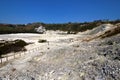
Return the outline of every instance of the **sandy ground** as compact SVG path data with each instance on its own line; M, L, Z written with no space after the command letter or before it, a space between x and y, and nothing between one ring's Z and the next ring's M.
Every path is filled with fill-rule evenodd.
M105 69L110 66L118 65L115 69L116 71L112 70L110 75L113 74L112 76L117 76L118 80L120 79L119 75L119 71L120 67L118 67L120 62L116 62L108 60L102 56L99 56L97 53L96 49L99 48L98 45L100 42L99 40L97 41L94 40L90 42L81 42L81 39L86 36L82 33L75 34L71 34L67 35L66 33L58 31L47 31L46 34L27 34L29 33L23 34L14 34L4 35L0 35L0 39L10 39L8 40L17 39L22 39L26 41L27 42L32 42L35 44L31 44L25 47L28 49L28 50L39 47L39 49L34 51L35 52L27 53L21 57L10 61L4 66L0 68L0 80L112 80L114 79L110 76L109 78L104 71L106 70L103 70L102 66L105 67ZM40 39L45 39L50 43L38 43L39 38ZM106 65L104 66L104 64L107 64L107 67Z
M75 35L72 34L68 35L67 36L66 32L54 31L48 31L44 34L36 34L26 33L10 34L0 35L0 40L10 40L21 39L27 42L34 43L27 46L26 47L27 50L32 50L30 49L38 48L39 46L39 50L36 50L36 51L32 53L28 53L22 57L20 58L14 59L10 61L9 61L7 65L2 67L0 70L1 70L0 73L0 75L4 74L4 69L6 73L6 67L8 70L12 67L10 67L11 63L17 70L18 68L20 72L23 68L27 67L26 68L29 66L26 66L27 63L32 60L35 59L35 61L39 61L39 58L35 57L39 55L39 56L44 54L43 60L42 58L43 61L47 59L45 59L44 60L44 56L46 58L46 54L44 53L49 53L49 51L51 51L55 53L54 51L57 49L63 48L67 46L69 46L67 45L73 43L73 39L78 38L76 37L80 37L80 35L79 34ZM39 38L40 39L44 39L48 41L47 43L38 43ZM22 65L21 63L22 61ZM3 70L3 74L2 72Z

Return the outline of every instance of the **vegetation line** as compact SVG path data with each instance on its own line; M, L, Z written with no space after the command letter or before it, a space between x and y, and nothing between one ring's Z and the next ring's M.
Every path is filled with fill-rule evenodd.
M35 28L37 28L42 25L43 26L48 30L57 30L64 31L68 31L68 34L74 33L81 32L92 29L102 24L104 24L108 23L113 24L120 23L120 19L118 19L113 21L107 20L96 20L92 22L77 23L67 22L69 23L54 24L48 24L39 22L35 23L31 23L24 25L26 24L0 24L0 34L4 34L17 33L37 33L35 30Z

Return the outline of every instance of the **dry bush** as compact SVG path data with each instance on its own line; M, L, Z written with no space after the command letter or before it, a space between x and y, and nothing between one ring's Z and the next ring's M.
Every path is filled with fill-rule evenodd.
M47 40L41 39L39 39L38 42L41 43L47 42Z
M21 40L15 40L13 41L0 41L0 58L1 56L1 55L6 54L12 52L25 51L27 50L23 47L27 45L27 43L25 41Z

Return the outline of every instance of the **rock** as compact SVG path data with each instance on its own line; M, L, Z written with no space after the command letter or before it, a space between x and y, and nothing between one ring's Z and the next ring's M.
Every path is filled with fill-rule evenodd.
M0 79L1 80L2 80L1 76Z
M35 78L27 76L20 76L15 79L19 80L35 80Z

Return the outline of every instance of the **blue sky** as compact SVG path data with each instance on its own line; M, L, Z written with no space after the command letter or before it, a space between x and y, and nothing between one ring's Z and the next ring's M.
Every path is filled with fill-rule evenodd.
M23 23L21 24L35 22L53 23L58 23L75 22L80 22L91 21L101 19L109 19L111 20L120 19L120 0L0 0L0 23L9 23L18 24Z

